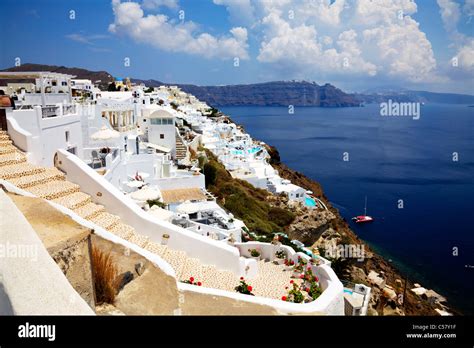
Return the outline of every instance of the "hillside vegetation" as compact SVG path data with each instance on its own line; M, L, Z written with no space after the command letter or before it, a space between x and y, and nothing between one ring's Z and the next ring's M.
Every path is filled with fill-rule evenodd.
M266 234L284 231L289 224L294 220L295 216L293 213L285 209L271 206L266 199L269 194L266 190L256 188L245 181L233 178L221 163L220 164L212 153L206 150L207 162L203 163L202 168L206 178L206 188L218 198L218 202L229 211L237 218L243 220L251 232L255 232L259 234Z

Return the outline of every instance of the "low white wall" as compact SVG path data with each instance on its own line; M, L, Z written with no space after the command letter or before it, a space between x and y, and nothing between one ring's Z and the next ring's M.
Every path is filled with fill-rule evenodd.
M6 255L0 255L0 280L2 289L0 289L0 315L94 315L94 312L73 288L58 266L50 256L33 228L4 191L0 189L0 245L5 246L5 251L22 248L28 247L29 253L20 256Z
M321 296L317 300L307 304L292 304L300 306L316 306L326 314L344 315L343 286L339 279L332 269L327 263L325 259L318 257L322 260L322 265L313 265L308 262L307 267L311 267L312 273L319 278L319 282L323 292ZM255 242L249 242L245 243L234 243L239 250L241 256L248 258L250 255L249 249L259 249L261 253L261 257L270 261L275 259L274 255L276 251L281 249L285 251L288 259L290 259L297 263L299 257L303 258L308 261L310 257L302 252L295 252L293 248L285 245L274 245L269 243Z
M326 265L321 265L318 277L326 277L327 287L323 292L315 301L307 303L295 303L279 300L241 294L210 288L196 286L178 282L178 289L180 290L225 297L241 301L269 306L275 309L281 314L305 314L320 313L330 315L344 315L343 286L331 268Z
M220 269L228 270L240 275L241 269L241 263L238 250L232 246L200 236L170 223L155 218L138 207L133 200L123 194L109 182L77 157L63 150L58 151L60 169L66 173L68 180L80 185L82 190L90 195L96 203L104 205L110 213L120 216L123 221L133 227L138 233L148 237L154 242L161 243L163 234L169 234L170 236L168 244L171 248L184 251L191 257L200 259L202 263L215 265Z
M45 166L53 166L54 162L54 156L58 148L66 149L75 147L77 153L82 155L82 139L81 120L79 114L71 114L47 118L42 118L42 110L40 106L36 106L32 109L24 110L14 110L8 113L7 118L9 122L9 134L11 131L12 139L23 151L27 152L28 158L32 163ZM66 132L69 132L69 139L66 141ZM60 105L60 114L62 109Z
M180 176L178 181L176 177L167 177L152 179L150 180L152 184L154 184L158 186L160 190L182 189L185 188L196 188L205 189L205 177L202 173L198 175Z
M21 127L15 119L11 117L7 117L7 123L8 133L14 145L18 147L20 150L24 151L27 157L28 161L34 164L38 164L41 163L42 155L42 148L39 136L34 136L29 132Z

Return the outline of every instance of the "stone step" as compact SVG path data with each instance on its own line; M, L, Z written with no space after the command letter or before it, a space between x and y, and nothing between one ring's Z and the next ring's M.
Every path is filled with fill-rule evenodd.
M108 231L112 233L123 239L128 240L135 234L135 232L134 228L122 222L118 222L117 224L110 229Z
M37 185L27 188L27 191L39 197L49 200L53 200L57 198L62 197L75 192L79 192L81 188L77 185L67 181L57 180L56 181L52 181L42 184Z
M187 257L186 256L186 252L182 251L175 250L168 248L166 252L162 255L162 257L165 261L169 263L174 270L178 279L180 279L181 272Z
M26 156L18 150L14 152L6 154L0 154L0 166L12 165L15 164L22 163L26 162Z
M54 199L52 201L56 203L72 210L92 202L92 200L90 196L82 192L75 192L68 195Z
M145 248L149 240L149 238L145 236L141 235L134 233L136 234L134 234L128 238L128 241L137 245L142 248Z
M87 220L89 220L95 217L101 213L105 212L105 207L101 205L90 202L86 204L75 208L74 212L83 218Z
M0 147L8 145L12 145L13 144L12 140L8 139L9 140L1 139L0 142Z
M162 245L154 242L150 242L149 240L145 249L160 256L161 257L165 254L167 250L167 246Z
M18 177L23 176L28 176L32 174L44 172L43 168L33 165L29 163L21 162L23 163L18 163L1 167L0 172L0 178L7 180Z
M111 214L107 212L103 212L88 220L107 230L111 229L117 224L120 222L120 218L118 216Z
M24 189L35 186L40 184L44 184L48 182L65 180L65 176L64 173L55 168L47 168L41 172L14 178L8 180L11 182L11 183L20 188Z
M14 146L10 144L11 145L6 145L0 146L0 154L3 154L12 153L16 152L17 148Z

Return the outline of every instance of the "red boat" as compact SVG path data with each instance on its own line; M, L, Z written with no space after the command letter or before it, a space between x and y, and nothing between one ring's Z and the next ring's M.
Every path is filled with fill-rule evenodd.
M373 218L369 216L365 215L360 215L362 216L358 216L351 218L357 223L373 222Z
M357 223L363 223L372 222L374 219L370 216L366 215L367 207L367 197L365 197L365 202L364 215L356 216L351 219Z

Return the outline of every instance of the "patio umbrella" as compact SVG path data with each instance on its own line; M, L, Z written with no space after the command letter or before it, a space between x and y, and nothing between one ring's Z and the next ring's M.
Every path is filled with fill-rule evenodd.
M153 188L147 186L139 190L138 190L130 194L131 198L137 201L143 201L158 199L162 197L161 193L159 189Z
M116 138L120 137L120 133L112 129L105 127L107 126L102 126L100 130L96 132L91 135L91 139L96 140L103 140L116 139Z

